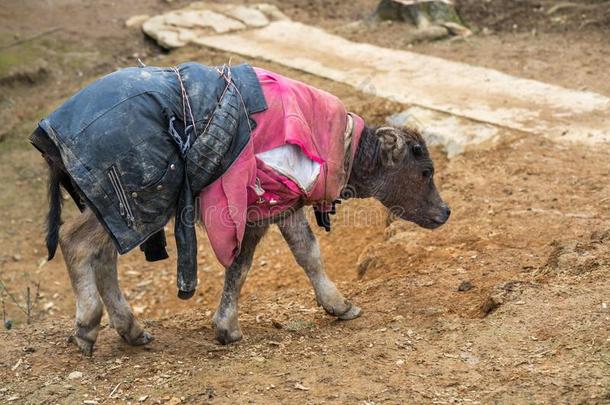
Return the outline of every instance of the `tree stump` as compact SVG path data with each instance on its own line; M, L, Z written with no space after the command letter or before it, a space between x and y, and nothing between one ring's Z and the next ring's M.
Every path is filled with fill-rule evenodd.
M455 8L452 0L381 0L374 14L374 18L380 21L399 21L414 25L420 33L421 39L436 39L448 36L449 34L463 36L467 36L472 33L465 27L458 13Z

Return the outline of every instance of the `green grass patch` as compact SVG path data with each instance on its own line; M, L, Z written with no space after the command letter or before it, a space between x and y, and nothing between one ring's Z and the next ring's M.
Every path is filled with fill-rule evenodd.
M30 65L39 63L42 49L36 44L27 42L22 44L0 51L0 78L8 75L18 68L30 66ZM6 42L0 38L0 42Z

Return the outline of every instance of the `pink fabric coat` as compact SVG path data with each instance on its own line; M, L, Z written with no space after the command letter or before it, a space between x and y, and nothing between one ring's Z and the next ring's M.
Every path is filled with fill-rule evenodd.
M219 261L227 268L239 252L247 222L265 219L282 212L302 200L307 205L332 203L338 196L346 180L344 165L344 150L348 113L340 100L330 94L302 83L259 68L255 69L269 108L250 117L258 123L249 142L233 165L218 179L200 192L201 216L213 249ZM293 179L283 175L269 166L257 155L287 145L296 145L305 156L319 165L319 174L308 189L304 189ZM354 120L351 151L353 160L364 126L363 119L351 113Z

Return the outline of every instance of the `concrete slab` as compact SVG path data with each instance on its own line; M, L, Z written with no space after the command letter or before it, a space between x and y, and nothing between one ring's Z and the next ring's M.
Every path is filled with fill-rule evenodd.
M439 145L443 148L449 159L461 154L466 150L481 147L486 147L492 145L498 140L507 136L508 130L489 124L477 122L445 113L419 107L412 107L387 118L387 124L399 127L414 127L420 130L428 145Z
M242 22L246 25L250 27L263 27L269 24L269 20L262 11L257 9L244 6L238 6L233 8L229 8L226 13L229 16L238 20Z
M142 26L143 31L148 35L157 40L160 45L167 48L172 48L184 46L189 42L189 39L198 36L205 35L204 29L210 29L217 33L225 33L233 31L246 29L246 25L240 21L210 10L199 10L185 9L171 12L151 18L144 22Z
M274 21L264 28L222 35L197 37L191 41L202 45L247 56L271 61L356 87L365 92L403 103L445 113L475 121L553 138L592 143L610 143L610 98L595 93L571 90L537 81L518 78L497 71L410 52L383 48L368 44L356 43L328 33L321 29L290 21Z
M142 30L164 48L171 49L185 46L196 38L214 33L221 34L253 28L260 28L268 25L271 20L280 20L288 18L276 7L265 3L253 4L246 6L231 4L200 2L192 2L185 8L173 10L151 18L133 17L128 20L128 24L142 23Z

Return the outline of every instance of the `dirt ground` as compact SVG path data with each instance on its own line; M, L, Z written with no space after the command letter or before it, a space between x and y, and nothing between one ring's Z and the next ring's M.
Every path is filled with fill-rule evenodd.
M0 287L5 320L12 320L12 329L0 331L0 403L465 403L523 403L610 404L610 147L562 144L518 132L449 160L438 150L433 150L441 193L454 210L450 222L433 233L399 220L387 226L385 210L373 200L349 201L341 206L330 234L317 230L328 272L345 294L365 310L362 318L338 323L316 306L313 291L275 228L268 233L258 250L240 302L240 320L245 339L229 347L215 344L210 321L222 286L223 270L215 261L204 234L200 233L200 287L194 299L184 302L175 298L175 248L170 246L171 260L147 264L139 251L119 258L121 283L135 312L157 339L145 348L128 347L108 325L105 317L93 358L85 358L66 341L72 326L74 300L61 257L46 264L41 223L46 212L45 173L40 157L25 140L37 122L81 86L116 68L135 65L137 57L152 65L172 65L189 59L209 64L243 60L239 56L190 47L165 54L123 21L131 15L153 13L184 5L186 1L58 1L9 0L0 7ZM353 39L495 68L511 74L610 96L608 1L582 1L549 14L554 1L461 1L458 7L476 35L468 39L409 44L401 40L401 27L395 25L345 27L371 14L376 1L272 0L294 19L320 26ZM404 106L360 94L352 88L261 61L248 61L332 91L369 122L378 123ZM32 312L26 316L28 286ZM76 215L71 206L64 216Z

